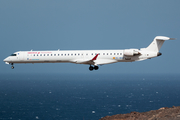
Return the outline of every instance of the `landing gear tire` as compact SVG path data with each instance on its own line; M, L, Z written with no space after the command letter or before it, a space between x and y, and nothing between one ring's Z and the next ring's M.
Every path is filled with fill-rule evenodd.
M94 66L94 69L97 70L100 68L98 66Z
M12 69L14 69L14 66L11 66Z
M89 69L91 72L94 68L94 70L98 70L100 68L98 66L94 66L94 67L90 65Z
M90 72L91 71L94 69L91 65L89 68Z

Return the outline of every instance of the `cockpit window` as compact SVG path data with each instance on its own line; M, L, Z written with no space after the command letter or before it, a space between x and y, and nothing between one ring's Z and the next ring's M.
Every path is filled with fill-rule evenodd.
M17 54L11 54L11 56L17 56Z

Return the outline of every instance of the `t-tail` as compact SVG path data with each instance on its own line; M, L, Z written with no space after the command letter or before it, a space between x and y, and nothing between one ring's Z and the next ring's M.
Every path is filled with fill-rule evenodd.
M151 44L146 48L145 49L145 50L155 52L160 54L159 51L162 46L164 42L164 41L169 40L175 40L175 38L171 38L164 36L156 36Z

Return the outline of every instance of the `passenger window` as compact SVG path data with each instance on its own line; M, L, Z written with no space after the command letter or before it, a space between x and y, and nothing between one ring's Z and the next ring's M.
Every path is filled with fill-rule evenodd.
M113 54L116 55L116 53Z
M108 53L107 54L108 56Z
M46 55L49 56L49 54Z
M76 57L76 54L75 55Z
M45 54L44 55L45 57Z
M116 54L119 55L119 53Z
M65 54L64 54L65 56L67 55Z
M70 55L73 56L73 54Z
M63 54L60 55L63 56Z
M92 54L93 56L93 53Z
M112 55L112 53L109 54Z
M56 54L53 55L56 56Z
M122 53L119 54L122 55Z
M102 54L105 55L105 53Z

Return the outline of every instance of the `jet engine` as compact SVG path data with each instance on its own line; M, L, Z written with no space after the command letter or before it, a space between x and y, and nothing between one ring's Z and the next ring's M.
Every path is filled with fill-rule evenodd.
M140 53L138 49L125 49L124 51L124 55L127 56L131 56L140 55Z

